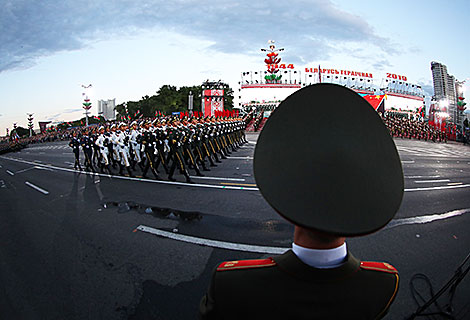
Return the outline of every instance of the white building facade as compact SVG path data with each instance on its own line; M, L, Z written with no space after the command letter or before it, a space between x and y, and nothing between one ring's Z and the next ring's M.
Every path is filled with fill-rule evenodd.
M103 116L106 120L114 120L116 119L115 110L115 99L111 99L113 100L106 100L108 101L102 100L98 100L98 114L99 116Z

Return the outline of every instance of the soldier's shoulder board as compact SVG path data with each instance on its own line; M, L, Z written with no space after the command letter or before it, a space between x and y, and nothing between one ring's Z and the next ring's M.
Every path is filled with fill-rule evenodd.
M274 266L276 265L276 262L271 258L266 259L244 260L233 261L229 261L221 263L217 268L217 271L233 270L258 268Z
M398 271L391 265L387 263L383 262L363 261L359 264L362 269L380 271L391 273L398 273Z

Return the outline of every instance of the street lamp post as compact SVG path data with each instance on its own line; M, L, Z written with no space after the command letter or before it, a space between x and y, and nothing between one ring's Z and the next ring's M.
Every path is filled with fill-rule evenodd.
M34 125L33 124L33 118L34 120L33 115L35 114L31 113L26 114L28 115L28 127L30 131L30 138L32 135L32 130Z
M193 114L193 96L192 91L190 91L188 97L188 105L189 115L192 116Z
M87 128L89 124L88 118L89 110L92 108L91 103L87 93L92 86L92 84L88 84L90 85L81 85L82 88L84 88L84 92L82 94L85 98L84 97L84 102L81 104L84 106L82 106L85 111L86 120L86 124Z

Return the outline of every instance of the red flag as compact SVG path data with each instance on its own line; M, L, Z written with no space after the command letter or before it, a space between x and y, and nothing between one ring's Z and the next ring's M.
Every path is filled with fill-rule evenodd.
M366 95L362 97L376 110L377 110L385 97L385 95Z

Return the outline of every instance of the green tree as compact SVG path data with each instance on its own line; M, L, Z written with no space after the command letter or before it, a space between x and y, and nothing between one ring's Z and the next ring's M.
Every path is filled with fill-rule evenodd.
M116 106L117 115L117 119L128 119L129 115L133 120L136 116L137 112L145 117L153 117L157 110L167 115L171 115L172 112L183 112L187 111L189 106L188 104L189 92L193 93L193 111L201 112L202 88L200 85L194 86L184 86L178 89L176 86L166 85L162 85L158 90L155 95L150 96L146 95L142 97L139 101L129 101ZM225 89L224 100L224 106L226 110L233 110L233 91L228 85Z
M29 129L24 128L20 126L15 129L11 131L10 135L13 136L15 132L17 133L20 138L29 137L29 133L30 133Z

